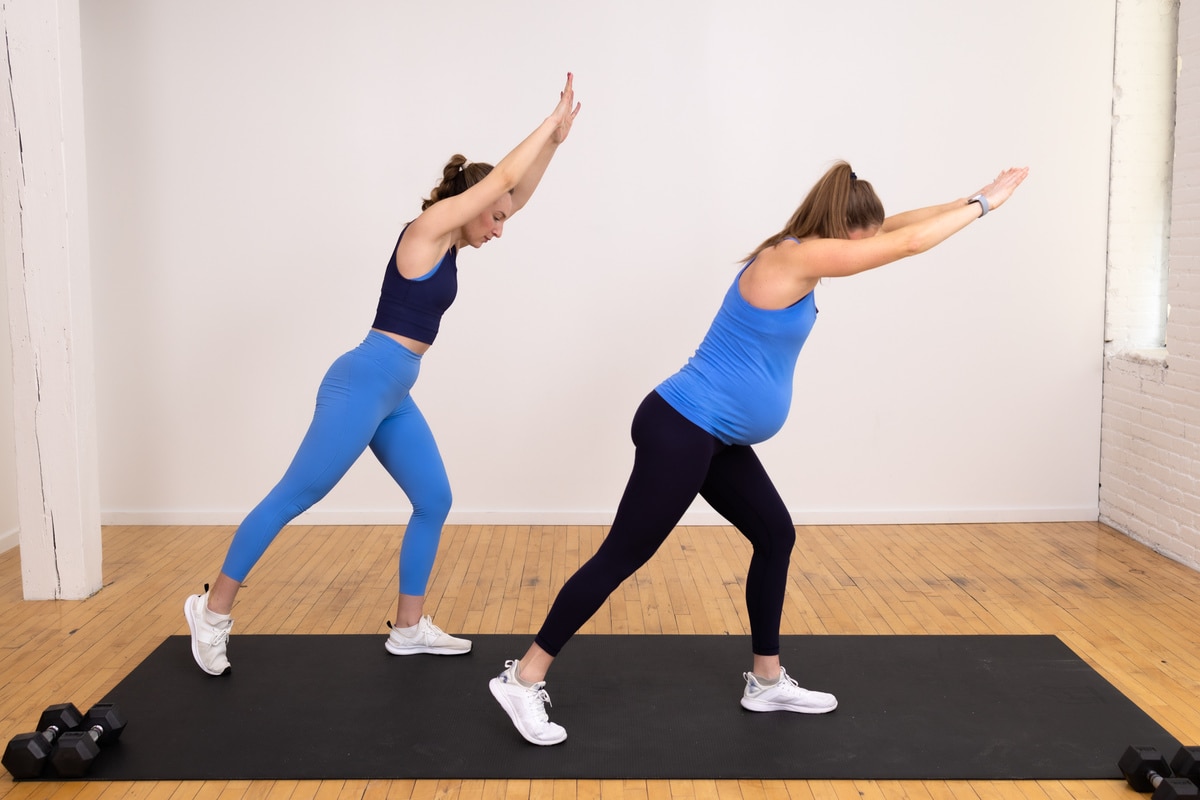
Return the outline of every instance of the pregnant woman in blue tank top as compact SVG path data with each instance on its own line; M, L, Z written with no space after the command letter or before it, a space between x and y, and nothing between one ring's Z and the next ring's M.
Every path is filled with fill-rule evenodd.
M422 653L453 655L470 651L471 642L446 634L423 614L424 596L451 501L450 487L434 437L410 394L423 356L435 339L443 315L457 293L457 255L466 246L477 248L502 234L506 221L525 205L538 185L559 144L566 140L579 107L575 102L571 74L554 110L533 132L495 166L470 162L456 154L444 168L442 181L423 204L421 214L403 229L387 263L375 319L363 343L334 361L319 388L313 420L283 478L237 528L219 575L205 594L188 596L184 610L191 632L192 654L202 670L216 676L230 671L227 649L233 602L244 579L282 527L326 495L368 447L406 495L413 507L399 555L399 591L395 620L384 647L395 656Z
M633 469L609 532L595 554L563 585L529 651L490 681L490 689L524 738L535 745L553 745L566 739L566 730L547 719L545 677L558 652L624 580L656 552L698 494L738 529L753 545L745 592L751 631L752 663L740 703L750 711L831 712L838 704L833 694L803 689L780 665L779 632L789 563L796 533L788 511L751 446L772 437L784 424L790 405L795 361L818 315L813 292L821 278L853 275L926 251L1004 203L1027 174L1026 168L1006 170L974 196L885 218L881 202L868 182L857 179L848 164L840 161L819 180L783 229L757 246L734 279L706 336L691 359L645 398L631 424L636 451Z

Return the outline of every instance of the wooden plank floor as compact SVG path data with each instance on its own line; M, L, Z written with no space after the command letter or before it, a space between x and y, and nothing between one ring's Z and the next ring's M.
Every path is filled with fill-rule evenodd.
M782 625L784 634L1055 634L1181 741L1200 744L1200 576L1097 523L801 527ZM84 708L98 699L168 635L187 633L181 610L183 598L215 574L231 534L230 527L111 527L104 529L105 588L87 601L24 602L17 550L0 553L0 738L31 729L44 705L69 699ZM729 800L767 798L1137 798L1122 781L1061 782L731 781L270 781L16 784L0 776L0 798L222 798L599 798ZM383 633L395 606L395 555L403 529L387 526L286 528L248 580L236 607L237 633ZM455 633L534 633L560 584L595 548L605 532L598 526L470 526L447 527L426 606L443 627ZM582 632L586 633L746 634L743 586L749 547L731 527L682 527L653 560L619 590Z

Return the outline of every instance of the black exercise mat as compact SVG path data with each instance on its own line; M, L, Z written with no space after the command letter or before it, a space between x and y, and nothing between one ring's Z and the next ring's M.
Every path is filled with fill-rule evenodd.
M103 699L120 704L130 722L121 741L101 754L89 779L124 780L495 778L766 779L1120 779L1115 763L1128 743L1154 745L1170 756L1180 744L1053 636L785 636L782 660L803 685L836 693L841 706L828 715L746 712L738 703L750 657L749 637L698 635L582 635L572 639L551 674L552 719L567 727L569 739L556 747L536 747L523 741L489 693L487 681L532 641L529 635L477 635L470 655L393 657L383 650L384 635L243 635L231 639L232 675L207 677L193 664L187 637L170 637Z

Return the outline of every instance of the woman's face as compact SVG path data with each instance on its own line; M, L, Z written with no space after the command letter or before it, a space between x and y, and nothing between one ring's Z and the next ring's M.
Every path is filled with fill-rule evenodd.
M513 203L511 195L507 193L499 198L488 208L464 226L464 235L469 246L477 248L494 238L502 236L504 224L512 213Z

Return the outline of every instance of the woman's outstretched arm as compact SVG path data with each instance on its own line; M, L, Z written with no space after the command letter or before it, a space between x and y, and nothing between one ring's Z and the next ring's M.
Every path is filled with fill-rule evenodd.
M519 186L525 189L525 201L540 180L558 143L564 140L579 109L574 99L573 76L568 74L567 82L554 109L539 126L512 150L480 181L461 193L436 202L424 211L410 224L397 250L397 265L402 272L413 271L419 273L432 266L450 246L452 235L475 216L482 213L506 193L514 192L514 209L517 199L515 193ZM417 270L405 270L408 263L418 266Z

